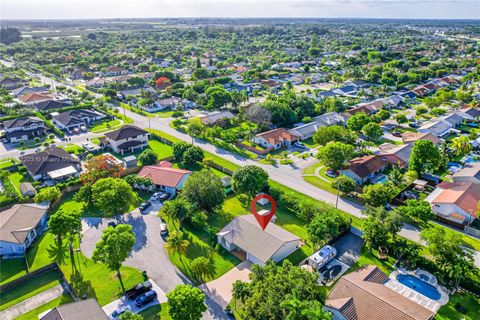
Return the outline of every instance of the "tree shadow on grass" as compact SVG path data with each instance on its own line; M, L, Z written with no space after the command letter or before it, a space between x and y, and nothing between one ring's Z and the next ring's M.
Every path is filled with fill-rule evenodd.
M75 292L80 299L85 295L89 298L96 298L96 294L94 289L90 280L85 280L81 271L81 257L78 255L74 255L70 257L72 269L71 275L69 280L72 287ZM78 262L78 267L77 265Z
M48 247L47 250L49 257L54 260L57 264L61 265L65 264L65 259L67 258L69 249L68 247L68 243L65 241L62 242L56 241Z

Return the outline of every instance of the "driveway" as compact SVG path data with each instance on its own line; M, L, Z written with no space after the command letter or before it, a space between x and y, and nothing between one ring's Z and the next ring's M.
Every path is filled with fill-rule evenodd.
M134 313L138 313L150 307L167 302L167 299L165 294L158 285L151 279L148 280L152 283L152 290L156 291L158 296L155 300L147 304L142 307L137 307L134 300L127 300L124 296L102 307L103 311L108 315L110 319L115 319L111 315L114 311L120 308L125 306Z
M362 238L350 232L332 244L333 247L337 250L337 254L336 259L350 267L354 264L359 257L361 252L361 248L363 247L364 242Z
M219 278L217 279L202 285L200 287L205 293L208 297L214 301L220 306L224 308L228 305L232 298L232 293L233 283L238 280L245 281L243 282L249 281L249 275L251 271L251 262L245 261L239 264L234 268Z
M141 214L137 208L131 213L110 218L86 218L82 219L83 228L82 233L81 251L88 257L92 257L95 245L99 240L104 229L108 227L108 223L113 222L117 224L123 223L132 225L136 240L131 254L123 264L147 271L148 276L154 280L164 292L169 292L177 285L188 281L175 266L170 261L167 253L164 247L164 242L160 235L160 218L156 216L156 211L151 210L149 214Z

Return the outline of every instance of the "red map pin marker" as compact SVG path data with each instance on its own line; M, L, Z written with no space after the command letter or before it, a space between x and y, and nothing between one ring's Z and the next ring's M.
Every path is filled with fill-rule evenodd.
M275 201L274 200L270 195L264 193L257 195L252 201L250 207L252 214L253 214L263 230L267 227L271 219L274 215L276 211L277 206ZM266 199L270 202L271 206L271 210L264 213L264 214L259 213L256 209L256 206L257 202L261 199Z

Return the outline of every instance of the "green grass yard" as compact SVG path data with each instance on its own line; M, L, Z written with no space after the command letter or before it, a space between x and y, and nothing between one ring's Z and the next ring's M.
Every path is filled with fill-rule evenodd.
M0 160L0 169L4 169L14 165L15 163L13 159L3 159L5 160Z
M91 127L89 129L90 132L97 133L108 132L106 131L114 130L118 128L122 125L121 121L117 119L112 119L114 120L104 120L96 123Z
M10 281L26 274L26 267L24 259L0 259L0 285Z
M54 271L50 271L45 273L22 284L3 293L0 304L0 310L4 310L16 304L36 295L53 287L61 283L61 276L58 272Z
M169 314L168 311L168 303L163 303L165 304L156 305L148 308L144 310L139 313L143 318L145 320L170 320L172 319Z
M449 303L441 307L434 319L437 320L471 320L480 319L480 299L472 294L464 291L461 291L449 297ZM457 303L467 309L467 313L463 314L456 309L455 307Z
M36 308L16 318L15 320L25 320L38 319L38 316L44 312L48 310L52 309L61 305L73 302L73 298L68 294L63 294L63 295L57 298L52 300L47 303Z

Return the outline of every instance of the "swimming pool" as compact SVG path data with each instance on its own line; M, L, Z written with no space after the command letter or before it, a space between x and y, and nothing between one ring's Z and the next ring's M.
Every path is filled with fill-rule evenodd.
M412 289L433 300L439 300L441 296L439 291L435 287L420 279L414 276L410 275L403 274L399 274L396 279L401 283L406 286Z

